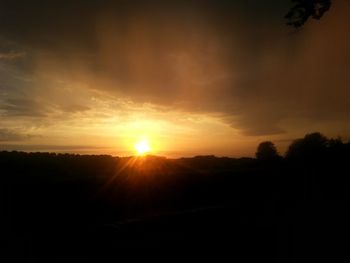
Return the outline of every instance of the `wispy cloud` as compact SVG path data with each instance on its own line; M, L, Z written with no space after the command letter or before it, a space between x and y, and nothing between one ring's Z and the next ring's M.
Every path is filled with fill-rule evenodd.
M3 112L4 117L5 116L18 116L39 117L45 117L47 113L47 109L46 105L42 105L38 102L32 99L7 99L0 108Z
M8 129L0 129L0 142L6 142L23 141L29 139L33 136L32 135L24 134Z
M8 52L0 52L0 60L15 60L20 59L26 57L26 52L20 51L12 51Z

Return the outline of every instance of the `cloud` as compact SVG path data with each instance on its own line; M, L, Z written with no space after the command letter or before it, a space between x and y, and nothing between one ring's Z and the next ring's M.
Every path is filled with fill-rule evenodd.
M100 147L81 145L68 146L66 145L44 145L40 144L40 145L31 144L27 145L15 144L1 144L0 147L1 150L7 150L28 151L40 151L67 152L80 152L78 151L86 152L93 151L97 152L98 150L105 149L105 147Z
M0 110L3 111L1 115L9 117L9 116L40 117L46 117L48 112L48 105L45 103L39 103L38 101L31 99L20 99L22 98L17 99L11 98L12 99L7 99L3 102L2 102L0 106Z
M70 104L70 105L65 106L61 108L63 111L72 113L83 112L90 110L91 108L87 106L83 105L74 104Z
M128 99L136 103L149 103L168 107L185 112L194 112L219 116L225 122L249 136L271 135L288 133L292 129L296 132L304 128L296 119L308 119L311 127L314 123L324 123L324 130L341 130L350 113L349 89L350 77L348 73L350 57L350 38L348 33L350 4L340 0L334 3L333 7L321 20L308 23L302 30L295 32L285 25L283 17L288 9L290 1L270 1L116 1L112 2L94 1L87 3L64 1L50 1L50 4L19 2L6 4L3 8L4 17L0 27L2 34L31 50L30 61L26 66L27 73L45 80L43 84L33 82L26 94L34 94L39 98L45 92L45 100L6 98L0 106L6 116L36 116L44 118L53 107L69 112L81 112L92 108L88 99L81 102L79 96L72 96L51 94L51 101L46 93L54 87L58 90L72 83L79 83L87 89L100 91L108 97ZM330 121L338 121L338 127L329 127ZM17 10L13 16L9 16L7 10ZM12 53L12 59L19 58L21 54ZM17 21L22 26L14 27L13 21ZM69 84L58 86L61 80ZM296 124L292 128L290 124L291 118Z
M12 130L6 129L0 129L0 142L6 142L23 141L29 139L33 136L30 135L27 135L20 133L17 132Z
M5 52L0 52L0 60L14 60L23 58L27 55L26 54L25 52L11 52L3 53Z

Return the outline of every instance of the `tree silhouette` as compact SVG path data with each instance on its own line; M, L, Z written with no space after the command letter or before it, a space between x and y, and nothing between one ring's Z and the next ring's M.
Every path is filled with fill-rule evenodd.
M260 160L267 161L276 160L280 158L280 157L274 144L270 141L267 141L260 143L258 146L256 154L256 158Z
M330 9L331 5L331 0L291 0L296 3L291 9L284 17L288 20L287 25L293 26L296 28L303 26L310 17L319 20L324 14L326 12Z
M316 133L307 134L303 139L298 139L293 142L289 147L286 153L286 158L289 159L316 159L321 156L326 152L328 145L329 140L325 136L318 132L314 132Z

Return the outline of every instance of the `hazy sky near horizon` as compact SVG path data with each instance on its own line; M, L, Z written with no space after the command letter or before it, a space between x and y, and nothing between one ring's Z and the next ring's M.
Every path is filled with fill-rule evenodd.
M331 8L320 21L309 20L303 28L297 30L287 26L284 17L293 4L290 0L249 0L227 1L223 0L115 1L76 1L56 0L48 1L0 0L0 149L36 151L61 151L85 153L105 153L119 155L133 154L133 144L144 137L149 140L155 153L170 156L185 156L201 154L210 154L234 156L253 155L258 143L263 140L273 140L282 152L290 141L309 132L319 131L328 136L339 136L350 139L350 33L350 2L346 0L334 0Z

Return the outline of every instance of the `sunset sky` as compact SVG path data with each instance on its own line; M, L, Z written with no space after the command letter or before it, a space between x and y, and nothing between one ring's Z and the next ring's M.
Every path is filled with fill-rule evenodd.
M340 136L347 141L350 137L350 2L346 0L334 0L331 9L319 20L310 20L300 30L287 26L284 16L294 4L288 0L229 0L105 1L80 1L52 0L48 1L0 0L0 150L47 151L123 155L135 154L134 144L147 139L154 154L174 157L213 154L220 156L253 156L258 143L264 140L273 140L282 154L291 140L303 136L308 132L319 131L328 136Z

